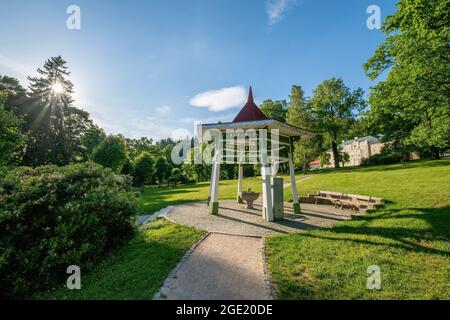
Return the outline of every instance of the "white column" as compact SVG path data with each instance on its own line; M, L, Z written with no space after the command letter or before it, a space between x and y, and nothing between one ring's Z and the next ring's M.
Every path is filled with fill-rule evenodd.
M220 176L220 160L217 156L215 160L213 163L213 176L211 184L211 199L209 205L209 213L213 214L217 214L218 212L219 205L218 200L219 182Z
M263 200L262 217L267 221L274 221L273 209L272 202L271 179L270 165L263 165L261 168L262 182L263 196Z
M242 164L239 164L238 171L238 183L237 198L237 202L239 203L243 203L242 195L243 175L243 168Z
M213 194L212 188L213 188L214 170L215 169L214 165L216 157L215 155L212 160L211 167L211 172L210 181L209 192L207 202L207 206L209 206L211 200L212 192Z
M300 205L299 203L297 189L295 174L295 171L293 162L292 153L289 153L289 167L290 175L292 190L293 207L294 213L301 213Z

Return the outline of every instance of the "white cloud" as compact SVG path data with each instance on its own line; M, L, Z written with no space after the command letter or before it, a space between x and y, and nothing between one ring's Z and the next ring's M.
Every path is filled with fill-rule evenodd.
M222 89L207 91L196 95L190 100L190 104L196 107L207 108L211 111L216 112L220 112L231 108L238 107L242 106L246 101L246 91L244 87L240 86L236 86L234 87L222 88Z
M266 5L266 11L268 16L269 22L269 26L271 26L281 21L285 16L286 11L287 11L294 6L298 4L296 0L267 0Z
M158 107L154 110L157 110L155 111L161 114L166 114L170 112L171 110L171 108L167 105L163 105L159 107Z

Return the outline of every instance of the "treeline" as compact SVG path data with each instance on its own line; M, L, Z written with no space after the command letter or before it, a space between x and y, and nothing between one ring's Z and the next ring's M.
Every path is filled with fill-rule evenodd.
M38 69L38 77L29 77L29 86L25 89L16 78L0 75L0 167L23 166L37 167L47 165L64 166L73 163L85 162L91 160L111 169L115 172L132 175L136 184L162 184L166 182L183 182L189 178L182 174L180 169L172 164L170 157L175 141L169 138L156 142L149 138L130 139L120 135L108 135L94 123L87 112L75 106L72 98L73 88L66 62L60 57L52 57L44 63L43 67Z
M92 161L111 169L116 173L131 175L136 186L142 187L146 184L159 185L175 185L179 183L209 181L211 166L206 164L189 164L175 165L171 160L171 154L176 142L170 138L154 141L148 138L130 139L122 135L108 135L92 121L87 112L75 106L72 96L74 90L66 62L60 57L52 57L44 63L43 67L38 69L39 77L28 78L29 86L25 89L16 78L0 75L0 166L6 167L19 166L37 167L47 165L64 166L70 164ZM234 179L238 173L233 165L224 164L221 169L222 179ZM253 176L258 173L258 166L247 166L245 170L245 176Z
M284 100L278 101L264 100L260 108L268 117L309 130L315 133L310 139L303 138L295 144L295 164L306 169L310 161L320 158L323 165L328 164L330 157L326 151L331 149L335 161L334 166L339 167L341 160L346 160L348 156L342 153L338 147L342 140L360 136L368 135L371 131L363 117L366 106L362 89L352 90L345 85L342 79L334 78L323 81L314 91L312 97L306 97L301 87L296 85L292 87L288 102Z
M411 152L416 152L422 157L438 158L450 145L450 53L448 16L450 1L401 0L396 13L386 19L383 29L387 37L363 67L369 78L374 79L387 72L386 79L375 84L368 94L368 102L364 98L364 93L360 88L350 89L341 78L330 78L317 86L310 97L306 97L300 85L293 85L290 96L285 100L266 100L261 105L262 110L268 117L316 132L312 139L304 139L296 143L295 164L306 169L311 160L320 159L321 165L330 162L330 155L326 150L331 150L335 168L348 161L348 156L338 148L342 140L369 135L382 135L387 145L377 159L377 163L387 160L406 159ZM66 62L60 57L53 57L46 61L36 77L29 77L29 86L25 89L18 80L7 76L0 76L0 166L29 166L34 167L51 164L59 166L92 160L119 173L132 175L136 185L192 182L209 180L211 167L205 164L193 165L174 165L171 160L171 151L176 142L168 138L157 142L147 138L129 139L121 135L107 136L103 130L93 123L87 112L75 106L72 98L73 88ZM221 178L235 178L237 173L234 165L225 165L221 167ZM259 166L245 166L245 176L258 175Z
M388 16L382 29L387 39L378 47L373 55L363 67L368 77L374 80L385 74L385 80L380 81L371 88L366 103L361 89L350 90L341 79L334 78L322 82L314 91L312 97L305 97L301 87L293 85L288 102L267 100L262 103L262 110L270 117L318 132L313 139L300 142L297 146L296 164L307 165L309 161L319 158L321 163L328 163L330 154L323 152L331 148L336 168L349 156L340 152L337 146L342 140L369 135L382 135L386 146L374 161L365 161L376 164L386 160L390 161L405 159L413 152L419 153L420 157L438 159L450 146L450 23L449 25L450 0L401 0L397 5L398 9L395 14Z

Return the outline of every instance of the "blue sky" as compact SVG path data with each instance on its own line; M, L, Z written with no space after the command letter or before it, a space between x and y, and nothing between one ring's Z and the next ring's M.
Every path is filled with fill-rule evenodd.
M362 87L366 92L373 83L364 74L362 66L385 37L380 30L370 30L366 27L367 7L373 4L380 6L382 18L395 11L395 1L389 0L183 0L176 1L162 0L70 0L0 0L0 74L14 76L26 83L26 75L33 75L38 67L50 56L62 55L68 63L75 86L77 106L89 111L96 122L109 133L121 133L134 138L145 136L157 139L193 130L193 120L201 120L205 122L230 121L239 110L249 85L253 86L255 99L260 102L266 99L286 99L293 84L301 85L308 96L320 82L333 76L342 77L347 85L353 88ZM72 3L81 8L81 30L70 30L66 28L67 8Z

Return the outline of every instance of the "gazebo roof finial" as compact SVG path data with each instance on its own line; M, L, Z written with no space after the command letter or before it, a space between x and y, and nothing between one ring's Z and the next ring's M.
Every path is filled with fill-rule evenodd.
M252 90L252 86L250 86L249 91L247 103L248 102L254 103L253 93Z
M264 114L257 106L254 101L252 89L250 85L247 103L245 105L238 114L233 121L234 122L244 122L251 121L266 120L268 119Z

